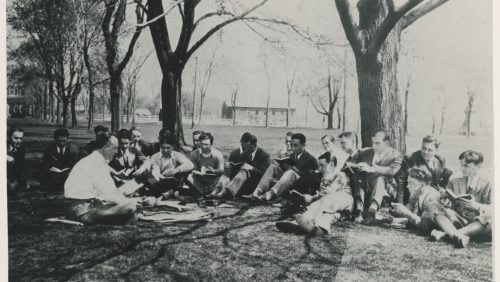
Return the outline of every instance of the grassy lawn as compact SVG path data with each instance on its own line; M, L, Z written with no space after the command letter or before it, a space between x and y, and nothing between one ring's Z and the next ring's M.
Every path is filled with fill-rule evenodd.
M280 233L275 227L275 221L280 219L279 209L266 206L255 206L231 201L232 207L211 209L217 215L213 221L187 224L166 224L140 223L135 226L77 226L43 223L44 218L63 215L62 195L38 191L35 178L43 146L51 140L52 126L30 124L24 121L9 121L25 128L30 182L34 188L8 199L9 269L9 276L12 281L40 279L50 280L103 281L115 280L136 281L271 281L275 280L312 281L387 281L416 280L423 281L492 280L492 242L471 242L468 250L458 249L449 244L429 242L427 238L410 230L396 230L381 226L368 227L348 222L342 222L333 227L331 236L314 238ZM287 129L279 128L273 129L241 127L205 126L215 137L215 144L226 155L236 146L242 133L249 131L257 135L261 146L273 153L279 149ZM469 148L481 149L485 154L489 169L492 149L489 139L476 137L469 139L456 136L443 138L443 153L453 171L458 171L457 153ZM313 154L321 152L319 139L327 130L299 129L309 138L308 147ZM94 135L81 128L69 130L76 145L84 145ZM141 125L146 140L155 139L160 125ZM420 138L408 137L409 152L418 149ZM188 141L192 130L185 129Z

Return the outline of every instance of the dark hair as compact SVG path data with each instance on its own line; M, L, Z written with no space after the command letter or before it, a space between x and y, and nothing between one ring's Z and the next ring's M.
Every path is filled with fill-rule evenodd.
M104 132L100 132L96 134L95 149L101 149L109 143L112 136L116 137L115 135L106 131Z
M332 142L335 142L335 140L334 136L330 134L327 134L323 136L322 135L321 140L322 140L326 138L330 138L331 143Z
M425 183L425 184L429 184L431 182L432 178L432 176L426 167L420 166L419 167L415 166L411 168L408 173L409 177L413 178Z
M161 138L161 136L170 135L172 135L171 131L167 129L164 128L160 129L160 130L158 134L159 138Z
M440 141L435 137L431 135L428 135L423 138L422 143L433 143L436 149L439 148L440 144Z
M240 140L240 142L245 143L249 143L253 145L257 144L257 137L252 134L248 132L245 132L242 136Z
M390 137L389 132L382 130L378 130L380 131L376 131L372 136L372 137L376 137L378 134L382 134L384 135L383 140L384 141L390 141Z
M59 137L68 137L69 139L69 134L68 130L64 128L59 128L61 129L56 129L54 132L54 137L55 139Z
M198 135L200 135L204 133L204 132L200 130L195 130L197 131L193 131L192 134L193 136Z
M292 131L290 131L286 133L286 137L290 137L294 135L295 133Z
M168 144L172 146L174 146L174 142L172 136L162 135L164 136L161 136L159 140L159 144L160 146L164 144Z
M296 133L292 135L291 139L295 139L300 141L301 144L305 144L306 142L306 138L304 134L300 133Z
M122 129L117 132L117 137L119 140L122 139L126 139L130 140L131 138L131 131L130 131L126 129Z
M345 138L352 140L356 141L355 142L356 147L358 147L358 137L356 133L351 131L345 131L338 135L339 140L340 139Z
M107 132L109 131L108 128L102 125L98 125L94 127L94 133L97 134L99 132Z
M24 133L24 130L22 128L18 127L11 127L10 129L9 127L8 133L8 137L12 137L12 135L16 132L20 132Z
M324 159L328 163L332 162L336 168L337 164L337 159L334 155L333 157L330 152L325 152L319 156L318 159L319 160Z
M483 154L480 152L471 150L467 150L467 151L462 152L459 157L459 161L460 160L464 159L467 164L473 163L476 165L482 164L484 160Z
M199 141L208 140L210 140L210 144L212 145L214 141L214 137L208 132L206 132L202 133L199 137Z

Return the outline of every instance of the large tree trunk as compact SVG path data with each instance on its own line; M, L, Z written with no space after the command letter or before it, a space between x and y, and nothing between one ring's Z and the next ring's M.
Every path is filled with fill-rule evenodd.
M42 111L42 115L41 119L46 120L48 120L48 112L47 108L48 102L48 83L46 82L45 81L44 86L43 100Z
M400 37L401 33L400 29L397 25L386 39L378 55L379 59L375 56L359 53L355 54L358 79L358 86L360 106L361 124L361 132L362 146L367 147L371 146L371 139L374 133L380 130L384 130L388 132L391 138L391 145L401 152L406 152L403 111L401 101L398 90L397 75L397 67L400 43Z
M337 128L338 130L341 129L342 120L339 106L337 106L337 117L338 119L337 124Z
M113 74L115 75L110 76L110 86L111 108L110 110L111 114L111 131L114 132L118 131L122 127L122 122L121 118L122 116L121 95L123 87L123 83L120 75Z
M182 84L181 81L181 71L177 72L177 73L171 70L166 70L163 74L161 89L162 107L161 112L163 129L169 130L174 136L175 142L179 144L185 144L183 133L180 109L180 96Z

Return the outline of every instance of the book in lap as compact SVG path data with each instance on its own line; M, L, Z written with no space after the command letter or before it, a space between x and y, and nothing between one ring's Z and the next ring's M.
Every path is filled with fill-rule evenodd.
M293 159L289 157L286 157L282 158L277 158L273 159L279 164L282 165L287 164L293 166L295 164Z

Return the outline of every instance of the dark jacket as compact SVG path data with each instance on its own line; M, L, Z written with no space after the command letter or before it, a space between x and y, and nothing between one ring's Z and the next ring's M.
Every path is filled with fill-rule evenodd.
M25 147L21 145L21 146L14 151L10 150L8 145L7 148L7 155L8 155L14 158L14 162L7 162L7 179L11 181L16 181L21 184L25 184L26 180L24 176L25 160Z
M451 175L451 171L445 168L445 160L442 156L436 155L432 161L434 168L430 167L422 156L419 150L410 155L408 159L406 170L406 176L408 176L408 170L413 167L416 166L426 167L428 171L432 174L432 179L431 186L436 187L440 186L444 188L447 186L449 179Z
M296 172L303 178L305 178L310 179L315 173L315 172L318 168L318 162L316 158L307 151L305 149L302 154L301 153L300 158L297 159L296 154L293 154L289 157L294 160L294 166L300 171Z
M146 142L141 139L138 143L139 143L140 150L139 151L145 156L150 156L157 152L152 144L150 144ZM134 144L135 143L131 142L130 146L134 146ZM159 152L159 147L158 150Z
M255 169L251 171L251 176L255 177L260 179L269 166L271 162L269 154L259 147L258 147L255 153L253 160L251 158L251 152L247 152L241 153L239 148L232 151L229 156L228 161L234 163L241 163L239 162L247 163L255 168ZM229 172L229 178L232 179L238 172L241 166L231 166Z
M109 163L110 167L117 171L120 171L124 169L134 168L138 168L139 167L143 164L146 159L146 157L138 150L134 147L130 147L125 151L126 158L123 158L123 156L121 152L116 153L115 155Z
M59 155L57 147L55 143L49 144L44 153L42 160L42 169L46 171L53 167L60 169L68 168L72 169L73 167L79 159L79 151L78 147L68 142L66 145L64 153L61 155Z

